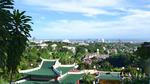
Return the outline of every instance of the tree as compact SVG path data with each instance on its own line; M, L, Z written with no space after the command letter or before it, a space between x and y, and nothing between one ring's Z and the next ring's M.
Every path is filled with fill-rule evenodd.
M26 69L32 67L34 67L38 64L36 63L37 61L40 57L41 56L37 56L39 55L37 54L42 52L39 52L37 48L35 47L27 47L25 51L23 53L21 61L20 68L23 66L25 70ZM25 67L25 65L26 65L26 66Z
M92 84L92 83L95 79L94 75L92 75L89 73L85 74L84 73L83 80L84 84Z
M77 63L79 62L80 63L82 58L87 54L85 53L87 53L85 49L87 48L83 48L86 46L78 46L76 47L76 51L74 57L74 58Z
M140 48L139 46L136 52L136 55L141 59L139 60L143 62L140 62L144 64L142 65L146 65L146 63L148 63L150 59L150 42L143 42L145 43L141 44ZM143 66L142 68L144 69L146 67Z
M109 71L113 68L111 64L107 61L103 61L100 63L100 67L98 69L106 71Z
M13 7L13 5L12 0L0 0L0 68L4 70L3 71L6 71L3 69L5 69L6 62L5 58L6 60L6 52L7 44L6 40L8 39L9 35L8 27L9 28L10 27L10 23L9 23L11 20L10 16L11 14L10 9L14 8Z
M63 49L65 50L62 50L58 52L57 52L54 54L58 57L57 58L61 59L59 61L63 64L72 64L74 62L72 56L73 58L73 54L70 50L66 49Z
M135 78L131 80L129 79L125 79L121 82L123 82L123 84L148 84L148 80L150 79L147 78Z
M17 67L20 63L21 58L22 54L26 47L28 39L28 37L30 37L29 31L30 32L32 30L31 27L31 18L30 16L26 16L25 13L25 11L21 12L18 10L14 10L10 17L12 18L10 19L12 19L10 23L12 25L8 28L10 28L9 30L9 34L10 36L8 41L7 58L7 64L8 72L10 72L10 80L12 80L12 78L13 74L17 71Z
M145 43L141 44L140 48L139 46L136 52L137 56L139 56L141 59L142 63L144 63L145 67L142 67L147 74L149 74L149 78L150 76L150 64L149 66L150 62L150 42L143 42ZM149 82L150 84L150 79Z
M108 58L106 60L110 62L111 65L113 65L113 67L122 67L126 66L131 65L130 56L122 54L118 54L120 55L115 55Z
M143 59L145 60L150 58L150 42L144 42L143 45L142 43L140 47L138 47L137 51L136 51L138 56Z

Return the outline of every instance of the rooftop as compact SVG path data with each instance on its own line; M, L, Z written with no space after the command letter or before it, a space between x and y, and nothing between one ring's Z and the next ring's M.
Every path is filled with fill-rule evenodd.
M18 84L60 84L57 82L53 82L47 81L43 82L45 81L26 81Z
M73 66L71 67L64 67L60 66L62 67L57 67L56 70L57 70L62 74L64 74L68 72L74 68Z
M118 72L109 72L105 73L100 73L98 77L96 78L103 80L121 80L120 73Z
M43 60L39 69L32 70L25 73L24 74L28 75L37 76L41 76L54 77L58 75L53 69L52 67L55 63L57 61L46 60L44 62Z
M45 77L55 77L61 75L62 75L68 72L74 68L75 68L75 67L74 63L73 65L61 65L58 60L54 60L42 59L42 61L40 65L39 66L39 67L31 69L26 70L22 70L18 72L25 74L26 75L34 76Z
M76 81L79 80L80 80L80 78L84 75L82 74L69 74L67 75L61 79L60 80L59 82L62 84L76 84Z

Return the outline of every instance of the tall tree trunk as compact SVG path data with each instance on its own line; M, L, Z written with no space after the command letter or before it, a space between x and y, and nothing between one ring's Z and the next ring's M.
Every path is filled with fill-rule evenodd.
M150 72L149 74L149 79L150 77ZM150 78L149 80L149 84L150 84Z
M13 70L11 70L10 73L10 84L11 84L13 75Z

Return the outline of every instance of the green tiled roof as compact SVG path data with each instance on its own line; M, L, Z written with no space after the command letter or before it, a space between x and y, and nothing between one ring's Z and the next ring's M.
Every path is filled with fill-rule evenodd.
M26 81L18 84L60 84L58 82L54 82L46 81Z
M79 79L84 75L82 74L67 74L67 75L63 77L63 78L58 81L51 82L49 81L26 81L18 84L76 84L77 80L81 80Z
M63 75L64 74L68 72L75 67L59 67L55 69L58 70L60 73L61 71Z
M98 78L97 76L98 79L107 80L121 80L120 73L102 73L100 74L99 74Z
M40 69L26 73L23 73L27 75L40 76L44 76L53 77L57 75L58 74L54 71L53 71L52 67L55 63L55 61L43 61L43 63Z
M60 83L61 84L76 84L77 80L78 80L84 75L82 74L69 74L64 77L59 81Z
M52 67L55 63L57 61L43 61L43 63L41 67L41 68L46 69Z
M30 72L24 74L28 75L39 76L43 76L54 77L58 74L51 69L40 69L38 70L37 70Z
M26 81L19 84L48 84L48 82L44 82L34 81Z

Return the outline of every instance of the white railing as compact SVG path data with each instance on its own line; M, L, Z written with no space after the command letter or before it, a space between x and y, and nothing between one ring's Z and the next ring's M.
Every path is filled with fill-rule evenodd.
M35 68L26 70L19 70L19 73L27 73L33 71L40 69L40 67Z
M60 80L68 74L69 73L65 73L65 74L59 76L58 79L59 80Z
M72 65L61 65L58 67L72 67L76 65L74 64L70 64Z
M28 80L23 79L23 80L16 81L14 84L19 84L24 82Z
M68 72L68 74L84 74L84 71L79 71L81 72Z

